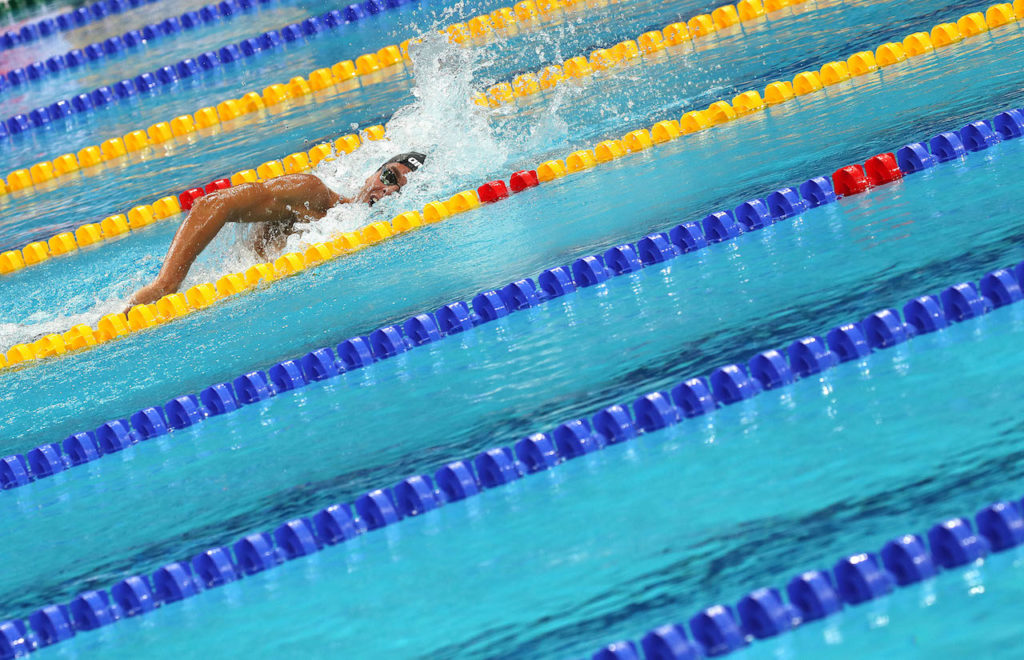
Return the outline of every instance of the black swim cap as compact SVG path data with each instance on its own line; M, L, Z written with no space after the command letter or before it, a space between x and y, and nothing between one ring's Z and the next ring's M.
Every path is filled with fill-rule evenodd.
M406 152L393 157L384 163L379 169L382 169L389 164L396 163L403 164L411 170L415 171L425 163L426 155L419 152Z

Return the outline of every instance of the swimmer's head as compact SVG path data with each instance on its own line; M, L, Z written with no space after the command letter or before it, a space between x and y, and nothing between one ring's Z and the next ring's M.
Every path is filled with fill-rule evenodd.
M371 206L382 198L400 191L407 182L406 175L420 168L425 161L426 156L418 152L407 152L392 157L366 179L364 185L356 197L356 201L366 203Z

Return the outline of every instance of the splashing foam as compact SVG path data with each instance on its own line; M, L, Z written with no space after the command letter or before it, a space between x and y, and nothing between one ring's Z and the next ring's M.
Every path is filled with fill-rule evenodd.
M481 171L487 171L506 162L510 145L494 133L485 110L471 102L475 72L488 63L486 49L454 47L434 30L422 42L413 46L410 54L414 63L414 102L398 110L387 123L387 137L379 141L365 141L362 148L335 160L321 163L314 172L343 197L353 197L383 162L397 153L416 151L428 154L424 166L408 177L408 184L401 193L384 198L372 207L357 203L338 205L323 220L297 227L300 232L289 237L284 251L299 251L311 244L326 240L340 232L351 231L381 220L388 220L402 212L421 208L427 202L449 196L460 183L475 181Z

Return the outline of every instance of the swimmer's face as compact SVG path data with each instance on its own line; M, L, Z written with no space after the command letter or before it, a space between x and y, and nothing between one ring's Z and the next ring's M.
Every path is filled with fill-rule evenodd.
M406 176L413 171L408 167L400 163L391 163L370 175L366 180L362 188L356 197L356 201L365 203L371 206L384 197L399 192L407 182Z

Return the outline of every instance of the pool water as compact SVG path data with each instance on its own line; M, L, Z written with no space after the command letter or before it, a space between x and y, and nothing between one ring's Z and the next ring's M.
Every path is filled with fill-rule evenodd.
M819 98L805 108L777 107L764 117L755 116L717 128L718 134L685 138L647 154L634 155L577 179L558 182L450 222L471 224L457 233L433 226L317 270L318 286L311 289L299 278L253 293L246 302L232 300L205 313L140 335L139 342L119 342L36 369L56 368L62 374L49 391L27 370L20 386L32 392L31 411L44 402L46 419L57 427L32 431L38 425L29 412L11 419L8 433L41 442L101 423L115 416L227 378L418 313L609 246L700 217L709 212L834 169L840 164L965 123L986 106L977 100L956 119L920 119L912 113L929 100L940 104L950 88L961 89L975 75L964 71L958 79L951 78L956 60L935 58L913 83L933 92L929 98L910 97L881 83L837 90L838 98ZM55 259L10 277L13 296L4 299L4 317L40 321L8 325L11 343L124 308L124 298L157 270L174 226L160 225L69 259ZM990 103L998 103L1017 85L1009 67L1022 43L1007 32L1005 60L994 61L979 94L991 94ZM201 271L192 282L206 281L232 270L234 256ZM883 132L864 110L889 102L884 116L898 125ZM834 141L830 160L809 149L826 130ZM81 419L82 405L59 394L67 388L88 394L90 417ZM950 213L973 226L963 211L970 199L952 193ZM16 375L0 397L10 401L25 400ZM634 172L650 184L640 205L634 190ZM779 173L778 165L810 161L798 174ZM53 415L65 405L76 419L64 423ZM219 360L200 363L194 356L216 349ZM261 327L261 337L236 331L248 323ZM104 402L132 395L130 403L102 407ZM63 368L69 360L89 365L80 371ZM120 252L138 239L146 242L137 250ZM119 270L136 273L131 280L111 275ZM547 220L548 213L566 216L558 225ZM954 169L981 167L984 159ZM585 205L598 194L603 204ZM110 359L96 359L107 352L119 353ZM401 199L393 209L413 206ZM900 268L887 260L881 268ZM976 185L988 190L984 176ZM108 301L91 310L98 298ZM150 372L174 377L147 377ZM996 167L985 176L999 176ZM999 149L1016 149L1010 142ZM140 273L139 262L150 264Z
M197 598L111 628L104 639L82 636L66 647L70 653L158 648L163 652L229 654L239 638L269 653L296 653L314 643L319 650L357 655L490 656L498 649L510 655L577 656L590 650L596 640L638 635L651 626L765 584L779 584L797 571L830 562L843 553L879 547L886 539L946 516L969 512L996 498L1019 492L1023 476L1018 449L1022 434L1014 403L1021 394L1018 378L1000 367L1013 357L1024 317L1009 308L857 363L850 363L788 388L575 461L380 531ZM141 465L129 489L119 479L96 481L104 490L148 492L154 474ZM206 426L203 450L232 451ZM973 395L949 399L950 373L957 373L956 388ZM195 455L187 461L198 468L209 459ZM154 509L137 518L173 516ZM236 436L235 452L251 453ZM91 496L86 484L74 496ZM131 534L127 520L117 531ZM135 466L115 465L119 473ZM301 488L291 498L304 499Z
M970 515L991 501L1021 496L1019 378L1014 368L1024 311L1011 306L753 399L559 466L246 579L47 648L61 655L226 655L257 648L264 654L577 657L765 585L782 586L791 576L954 516ZM0 500L10 533L4 545L0 619L13 618L201 552L519 438L807 336L1024 259L1015 207L1024 144L1011 141L656 267L620 277L368 367L255 404L8 492ZM0 372L0 452L13 454L324 346L707 214L1023 103L1016 68L1024 42L1015 23L956 45L529 191L369 248L151 330L80 353ZM376 84L331 92L144 157L0 198L0 245L6 249L266 160L392 116L387 138L316 170L345 191L394 151L421 146L431 155L408 189L372 209L340 209L293 244L367 224L567 152L848 55L977 9L970 4L809 2L635 66L610 70L515 106L486 111L471 105L470 94L494 82L710 9L690 2L624 2L561 17L481 47L455 47L431 38L414 54L416 73L392 72ZM1019 595L1019 559L1012 551L767 642L755 642L740 654L779 657L952 654L962 649L1009 656L1008 602ZM498 7L476 2L449 8L425 3L405 6L248 63L241 80L226 69L161 95L78 118L55 147L56 126L15 138L0 151L5 171L116 134ZM155 274L177 222L169 222L0 278L0 338L5 346L121 310L131 292ZM323 10L305 2L277 2L185 43L159 42L132 64L143 70L253 34ZM186 284L208 281L257 261L228 232L201 258ZM27 108L124 76L111 60L82 76L28 89ZM945 627L953 612L970 614L969 625Z
M457 163L439 163L438 186L428 192L449 191L512 167L536 164L540 157L599 140L706 103L786 76L809 62L819 65L945 18L954 18L971 6L959 2L937 13L932 2L874 4L866 8L850 3L807 3L773 14L769 21L716 37L713 46L697 52L668 53L651 64L601 73L586 79L577 93L561 92L495 123L515 151L497 161L494 152L469 148L462 156L472 167L462 168L461 178L450 178ZM233 120L231 132L201 131L186 144L173 144L174 166L154 156L129 158L129 166L60 179L61 196L20 194L5 196L5 249L124 210L153 197L151 178L158 173L171 189L183 189L283 155L351 130L351 124L366 126L386 119L396 106L408 103L413 79L402 72L393 72L375 84L323 95L324 102L295 101L257 121L245 117ZM524 53L528 60L503 58L489 48L478 49L481 62L472 70L445 68L442 77L422 78L420 94L455 86L464 94L554 61L556 52L565 57L636 36L641 30L698 12L693 3L626 2L576 14L555 26L556 36L545 30L529 30L497 46ZM159 96L160 104L116 104L91 114L83 131L71 130L65 151L95 143L98 136L115 136L252 89L260 91L264 85L385 45L381 37L354 29L346 40L323 37L309 41L297 56L250 58L259 70L245 73L240 86L231 64L173 90ZM35 157L60 155L62 150L35 144L57 130L53 127L16 136L10 161L2 154L5 172ZM390 38L412 34L431 6L414 4L372 17ZM464 128L452 108L422 108L403 140L414 142L435 127ZM902 65L895 69L928 69L950 58L968 57L973 49L990 47L983 39L1012 40L1017 26L1007 26L914 66ZM839 87L857 87L898 74L891 68ZM932 90L941 100L962 90L945 88ZM925 114L947 119L934 100ZM342 174L354 175L366 168L361 161L351 170L340 164ZM467 15L494 7L467 5ZM620 19L625 10L640 23ZM676 74L681 66L689 73L685 78ZM478 68L479 78L464 78ZM1012 78L1012 71L1002 71L1000 77ZM17 154L23 143L31 152ZM792 110L781 106L771 113ZM175 61L173 56L153 62Z

